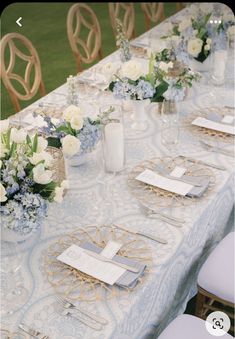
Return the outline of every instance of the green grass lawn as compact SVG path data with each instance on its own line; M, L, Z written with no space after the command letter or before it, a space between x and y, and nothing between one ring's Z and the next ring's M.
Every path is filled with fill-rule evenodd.
M77 73L75 59L73 55L68 41L66 27L66 20L68 11L73 3L13 3L4 10L1 17L1 30L2 38L6 33L15 32L21 33L31 40L39 55L41 63L43 78L47 93L58 87L65 82L68 75ZM109 18L108 3L88 3L95 12L101 25L103 55L106 56L115 50L115 41ZM1 82L1 120L11 115L15 112L7 91ZM139 3L134 3L135 9L135 27L137 36L145 32L145 23L143 14ZM165 15L169 16L175 13L176 7L174 3L165 3ZM31 102L28 101L20 103L22 108L27 106L40 96L34 97ZM21 15L23 27L19 27L15 22Z

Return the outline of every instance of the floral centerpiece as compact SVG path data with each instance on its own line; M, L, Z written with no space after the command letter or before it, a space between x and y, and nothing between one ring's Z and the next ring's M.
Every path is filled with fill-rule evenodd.
M115 98L122 99L141 100L150 99L151 102L161 102L165 99L169 99L177 101L183 99L187 87L191 87L193 82L194 81L199 79L199 74L182 65L180 68L178 62L166 61L157 61L156 55L152 54L149 63L148 73L146 74L143 70L143 66L136 61L132 60L123 64L119 70L114 76L109 86L109 90L113 92ZM166 60L168 60L167 56Z
M83 156L91 152L95 147L101 136L101 119L98 117L94 120L88 117L84 117L84 113L80 107L72 105L69 105L64 111L61 119L57 119L47 116L43 117L47 124L45 127L41 128L41 132L48 138L49 143L57 147L62 147L63 154L69 159L74 159L69 163L72 165L76 165L83 163L84 158Z
M1 134L0 157L0 171L1 175L0 192L0 199L1 205L0 209L1 223L1 231L13 231L12 238L20 239L25 236L29 235L37 229L45 216L49 202L62 202L64 189L68 187L68 182L64 181L60 184L53 180L53 171L50 169L53 164L53 156L46 150L47 142L43 137L36 134L33 136L28 135L26 131L21 128L9 127L9 120L0 120Z
M226 13L221 15L221 19L213 20L213 10L214 12L213 4L205 3L200 4L195 4L191 6L189 17L176 24L172 25L171 32L167 35L162 37L162 39L166 39L171 42L177 56L177 58L185 63L189 63L191 59L201 63L205 62L210 55L214 38L218 37L226 36L227 31L234 23L234 19ZM215 22L219 22L215 26Z

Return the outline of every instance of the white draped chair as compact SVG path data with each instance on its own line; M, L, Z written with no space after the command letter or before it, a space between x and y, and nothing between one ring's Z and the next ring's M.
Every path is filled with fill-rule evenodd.
M160 335L157 339L212 339L214 336L211 335L206 328L205 323L205 321L201 319L191 315L185 314L183 314L174 319ZM232 339L232 336L226 333L222 336L218 338L225 339Z
M223 311L226 307L226 314L232 319L234 319L234 290L234 272L235 268L234 265L234 232L231 232L219 243L209 256L201 268L198 277L198 290L196 310L196 315L204 319L207 317L208 312L219 311Z

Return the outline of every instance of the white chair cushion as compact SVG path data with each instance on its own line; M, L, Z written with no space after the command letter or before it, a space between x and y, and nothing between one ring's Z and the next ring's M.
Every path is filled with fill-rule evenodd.
M158 338L159 339L210 339L215 338L217 337L211 335L207 330L205 325L205 321L201 319L190 315L184 314L179 316L170 323L166 329L162 332ZM232 336L227 333L217 338L226 339L232 339Z
M229 302L234 303L234 232L231 232L222 240L212 252L207 259L203 265L199 273L198 280L198 285L207 291Z

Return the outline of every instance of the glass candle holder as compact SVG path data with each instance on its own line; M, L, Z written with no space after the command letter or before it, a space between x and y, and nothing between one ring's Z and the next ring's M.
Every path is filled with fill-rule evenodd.
M172 101L165 100L162 104L161 111L161 142L165 147L169 149L169 151L173 150L177 145L179 141L179 121L178 106L176 102Z
M100 115L106 117L103 121L104 125L102 131L102 145L103 155L104 167L106 171L114 173L119 172L123 170L125 165L125 155L124 132L123 117L123 113L119 105L106 105L100 108Z

